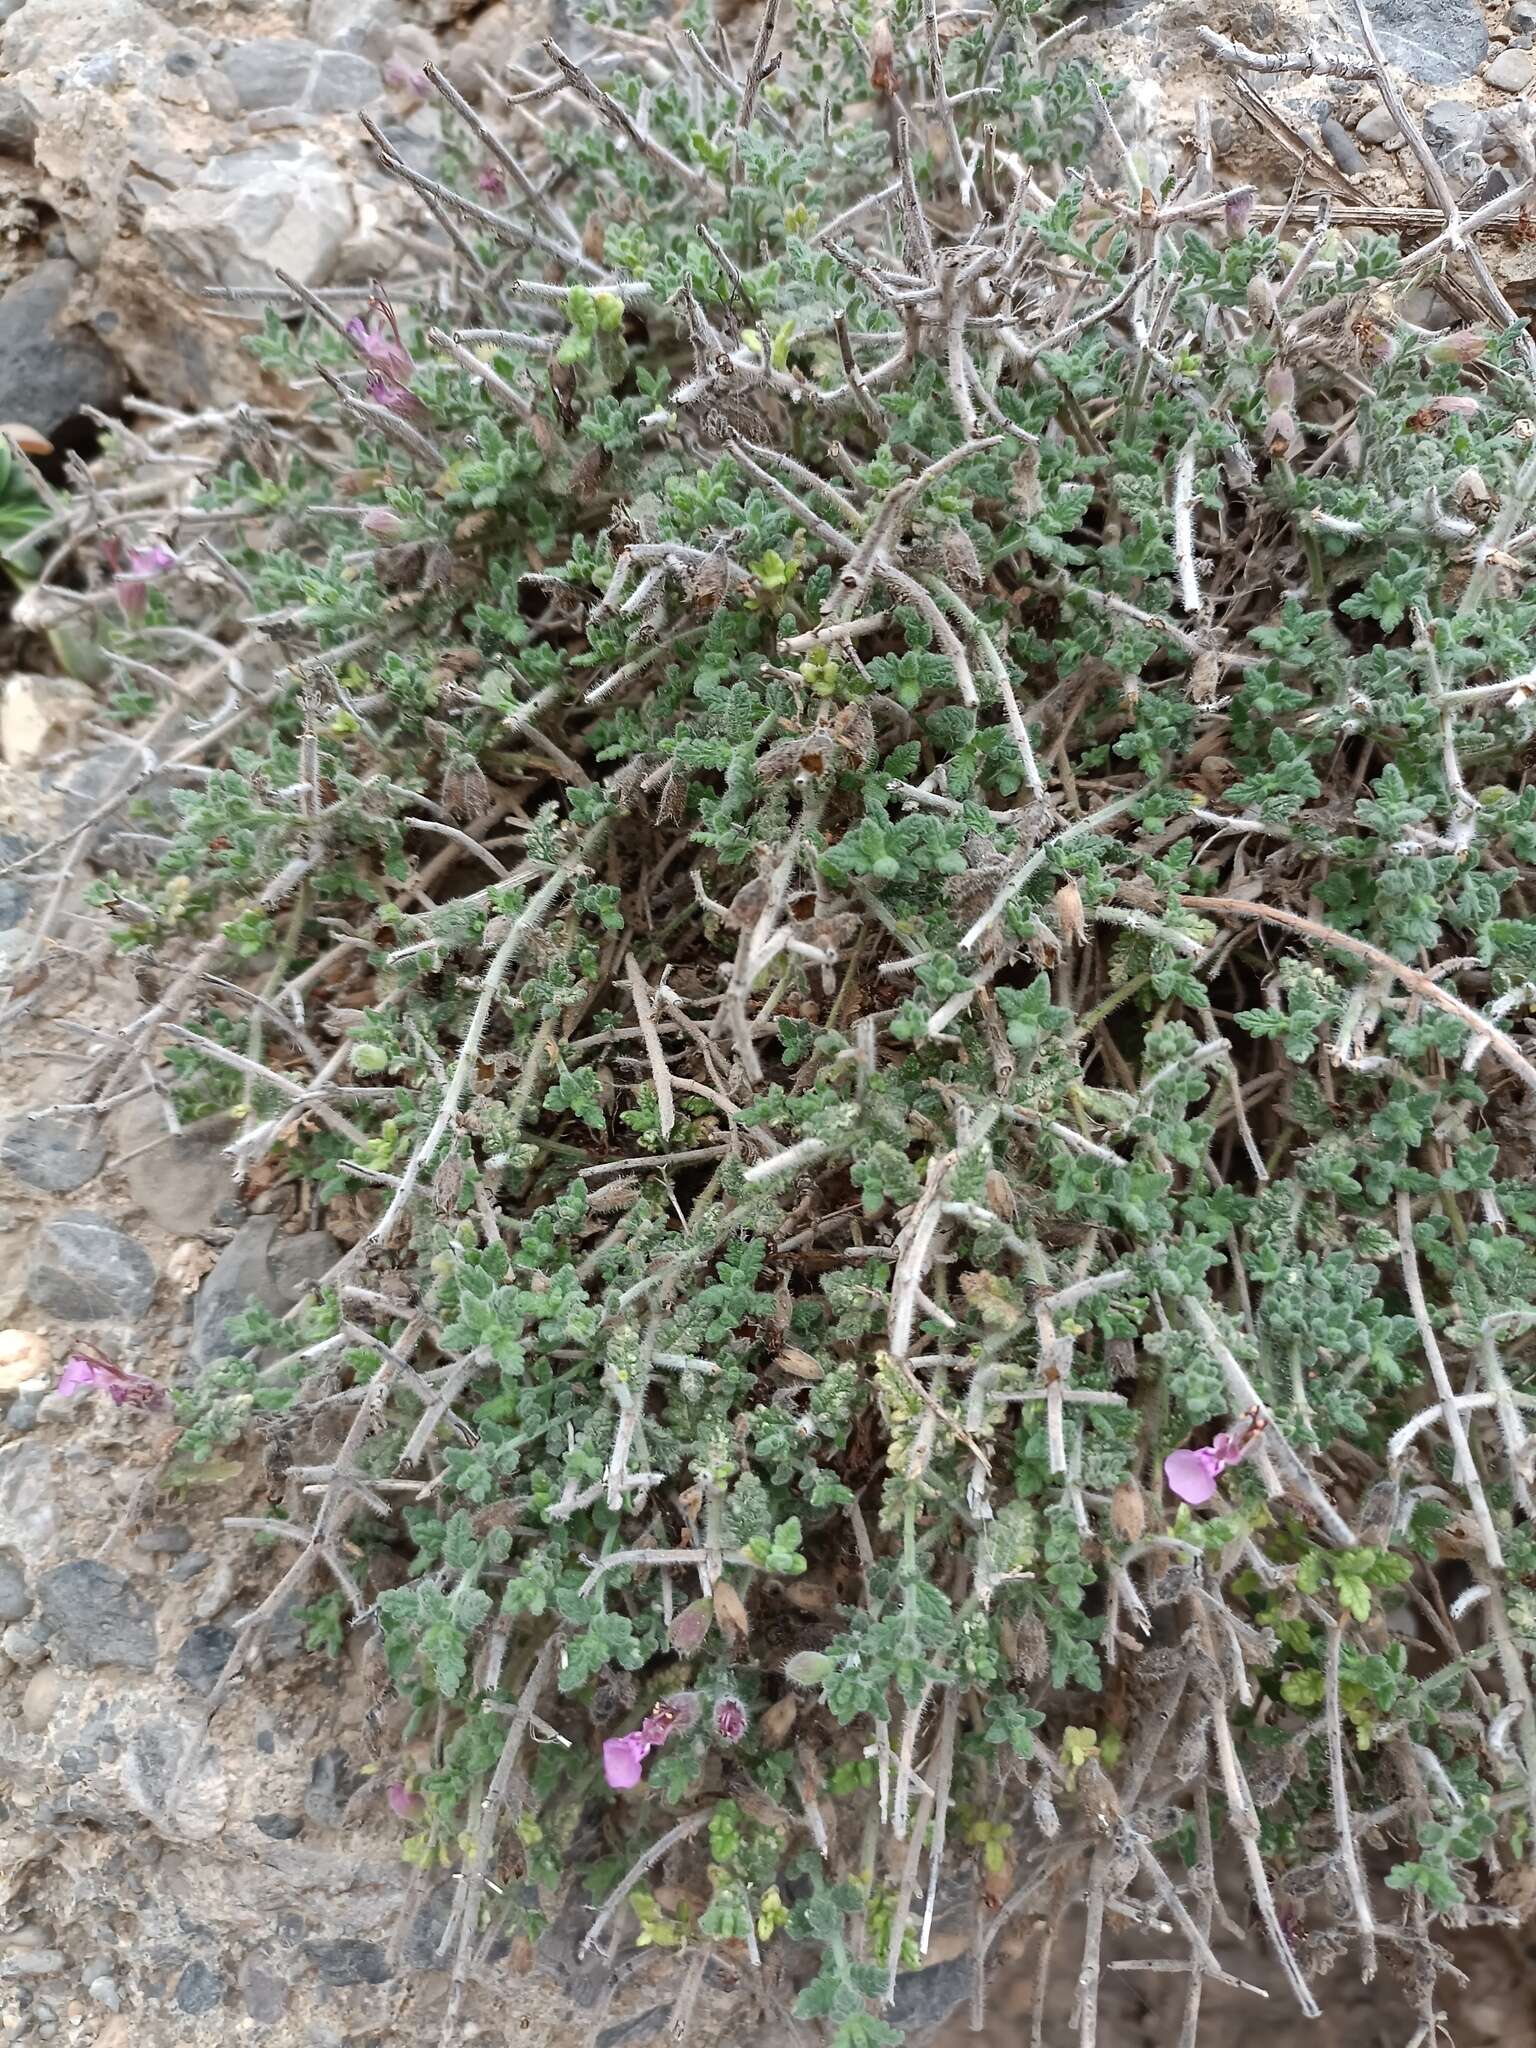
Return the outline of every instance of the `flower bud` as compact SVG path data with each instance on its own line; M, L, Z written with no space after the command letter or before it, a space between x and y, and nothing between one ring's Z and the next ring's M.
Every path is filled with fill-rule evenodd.
M783 1666L784 1674L794 1685L807 1688L822 1684L834 1671L833 1659L823 1653L812 1651L802 1651L789 1657Z

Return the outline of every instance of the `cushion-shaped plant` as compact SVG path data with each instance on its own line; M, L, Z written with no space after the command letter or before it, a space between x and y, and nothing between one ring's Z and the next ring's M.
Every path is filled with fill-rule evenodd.
M1319 209L1226 189L1205 153L1167 189L1148 190L1087 75L1040 59L1030 8L934 9L804 10L781 68L772 6L751 55L694 23L623 39L629 70L546 47L547 79L470 108L444 83L456 153L439 181L383 151L453 242L444 284L271 315L259 349L311 399L302 419L243 417L193 520L142 532L202 574L146 577L111 625L132 710L188 656L177 612L218 591L178 689L200 692L176 759L198 762L154 871L97 885L140 957L200 935L127 1051L164 1055L184 1111L235 1109L242 1167L323 1207L348 1245L315 1300L181 1396L189 1458L281 1415L297 1561L320 1635L375 1628L410 1716L409 1857L458 1869L451 2024L486 1925L537 1934L571 1883L589 1887L596 1940L717 1949L842 2048L897 2040L887 2002L946 1914L972 1929L976 1974L1017 1919L1084 1901L1083 2010L1127 1920L1155 1927L1198 1991L1218 1965L1217 1858L1239 1861L1273 1962L1304 2011L1340 1949L1434 1992L1436 1920L1457 1921L1530 1846L1536 1741L1529 1689L1535 1204L1528 1007L1536 974L1530 552L1536 531L1531 341L1450 234L1414 252ZM1441 265L1459 325L1419 322Z

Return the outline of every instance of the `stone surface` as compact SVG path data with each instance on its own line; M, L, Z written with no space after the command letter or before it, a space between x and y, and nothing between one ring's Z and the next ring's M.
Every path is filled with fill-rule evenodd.
M192 1538L189 1531L182 1525L158 1525L142 1531L134 1537L134 1548L154 1555L183 1556L190 1550Z
M21 1717L24 1727L31 1733L41 1733L48 1727L62 1694L62 1680L58 1672L48 1666L32 1675L23 1691L21 1703Z
M363 1984L376 1985L388 1981L392 1973L383 1945L359 1939L344 1938L333 1940L312 1940L304 1944L305 1955L317 1970L323 1982L334 1987L346 1987Z
M179 2010L193 2016L199 2016L213 2011L223 2003L227 1986L221 1975L202 1960L194 1960L185 1967L177 1981L175 1989L175 2003Z
M19 1668L28 1669L46 1654L46 1631L31 1625L18 1623L10 1625L0 1633L0 1652Z
M1507 49L1488 65L1483 75L1488 84L1505 93L1516 94L1523 93L1536 77L1536 62L1529 51L1521 49Z
M212 1691L233 1651L237 1640L234 1631L214 1624L204 1624L192 1630L182 1644L175 1661L175 1675L199 1696L205 1696Z
M0 294L0 419L25 422L49 437L88 404L111 411L124 395L124 376L115 358L89 327L79 324L69 308L81 275L71 260L46 261Z
M1411 78L1427 84L1447 84L1471 77L1488 52L1489 40L1479 0L1376 0L1371 16L1385 57Z
M13 1551L0 1551L0 1624L9 1624L21 1621L31 1612L34 1602L27 1585L25 1570L18 1554Z
M0 831L0 932L8 931L20 923L30 906L32 894L32 884L26 872L6 876L3 871L32 851L32 842L18 835Z
M381 62L390 56L391 37L403 17L397 0L310 0L306 24L309 36L315 43L327 48L358 52Z
M294 1840L302 1833L304 1825L303 1816L272 1812L253 1816L253 1824L261 1833L274 1840Z
M67 678L16 673L7 677L0 698L0 758L10 767L32 767L70 744L82 722L98 708L90 690ZM40 420L25 409L26 390L7 391L6 341L3 303L0 299L0 404L4 417L40 426Z
M133 1200L155 1225L174 1237L192 1237L209 1230L238 1192L229 1163L222 1153L236 1131L233 1118L211 1117L173 1134L167 1131L157 1103L147 1095L125 1106L113 1124L114 1146L123 1158L123 1171Z
M225 1825L230 1799L228 1776L219 1751L205 1741L200 1728L168 1717L140 1723L131 1733L122 1761L121 1788L129 1806L146 1820L156 1833L173 1842L200 1842L215 1839Z
M88 1119L49 1117L32 1120L24 1118L8 1126L0 1137L0 1164L31 1188L50 1193L70 1193L96 1176L105 1161L106 1147L98 1127Z
M269 2026L281 2019L286 2008L288 1995L286 1984L271 1971L249 1960L242 1967L239 1980L246 2015L258 2025Z
M1355 126L1354 135L1357 141L1378 146L1392 140L1399 132L1396 121L1388 108L1382 105L1368 111Z
M273 37L257 37L249 41L232 43L222 59L222 69L233 88L241 110L298 105L304 100L318 52L312 43Z
M48 1631L49 1652L56 1663L87 1669L118 1665L147 1672L155 1667L158 1646L154 1611L124 1572L98 1559L81 1558L46 1571L36 1581L40 1618Z
M335 1258L335 1245L322 1233L308 1233L292 1238L278 1238L276 1218L252 1217L237 1232L205 1279L197 1297L190 1351L193 1364L205 1365L226 1352L228 1322L255 1301L275 1313L286 1313Z
M145 1249L104 1217L89 1211L71 1210L54 1217L41 1232L26 1275L30 1301L49 1314L70 1322L118 1321L134 1323L149 1309L156 1286L155 1268Z
M1365 161L1353 137L1336 119L1330 118L1321 122L1320 133L1322 141L1340 170L1352 175L1366 170Z
M193 285L271 286L279 267L309 287L325 282L356 219L347 179L325 151L308 143L284 147L275 141L262 147L233 152L208 162L187 186L146 207L144 235L174 275Z
M333 1828L341 1826L346 1804L357 1783L345 1750L333 1749L316 1758L312 1766L310 1782L304 1795L304 1811L307 1818L319 1826Z
M37 134L37 124L30 107L23 95L14 88L0 86L0 156L26 160L30 158Z

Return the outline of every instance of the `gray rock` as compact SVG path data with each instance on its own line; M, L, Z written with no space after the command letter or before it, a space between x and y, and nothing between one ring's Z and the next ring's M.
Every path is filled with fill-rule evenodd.
M66 1967L66 1959L62 1952L53 1948L13 1950L0 1961L0 1978L16 1978L53 1975Z
M656 2005L600 2031L594 2037L593 2048L638 2048L661 2037L671 2009Z
M310 1782L304 1796L304 1811L307 1818L319 1826L334 1828L340 1826L347 1802L358 1782L351 1770L350 1760L344 1750L336 1749L321 1754L312 1765Z
M297 106L304 100L318 53L312 43L284 38L260 37L233 43L222 58L222 70L232 86L243 111L279 106Z
M88 1746L71 1745L60 1752L58 1762L61 1773L68 1782L76 1782L92 1774L101 1767L101 1758L97 1749Z
M253 1816L253 1824L268 1838L281 1841L296 1839L303 1830L304 1821L301 1815L287 1815L275 1812Z
M37 124L30 105L20 92L12 87L0 87L0 156L29 161L37 134Z
M321 51L313 72L306 101L307 109L322 114L353 113L371 104L382 92L382 77L378 67L362 55L338 50Z
M1488 53L1488 37L1479 0L1377 0L1372 10L1374 25L1385 57L1410 77L1426 84L1449 84L1471 77Z
M249 113L273 109L291 109L324 115L357 111L378 97L383 87L379 68L356 50L318 49L312 42L270 37L232 44L221 64L242 110Z
M49 1632L49 1650L55 1662L91 1669L115 1665L146 1671L153 1670L158 1652L154 1611L123 1571L96 1559L77 1559L42 1574L36 1585L41 1618Z
M324 1984L340 1988L364 1984L375 1985L388 1981L393 1974L384 1948L379 1944L356 1938L342 1938L331 1940L309 1940L304 1945L304 1953L315 1966Z
M273 2025L282 2017L287 2005L288 1989L283 1980L257 1963L248 1960L241 1968L239 1981L247 2016L258 2025Z
M1461 100L1443 100L1432 103L1425 111L1422 124L1425 137L1436 157L1449 173L1459 176L1469 168L1471 159L1476 158L1484 128L1484 118L1477 108Z
M16 1551L0 1551L0 1625L21 1622L31 1612L34 1602L27 1586L24 1568Z
M347 176L323 148L309 143L286 148L272 142L212 158L188 185L145 207L143 238L175 274L194 284L272 286L279 267L310 287L325 283L356 220Z
M149 1821L157 1834L174 1841L199 1842L215 1838L226 1825L231 1791L220 1753L204 1740L199 1727L168 1718L146 1721L131 1730L123 1757L120 1783L126 1803Z
M32 892L30 883L24 874L0 877L0 931L12 930L24 917L30 905ZM32 851L32 843L19 835L0 832L0 871Z
M121 2010L121 1995L114 1979L109 1973L90 1978L84 1985L86 1995L95 2003L112 2012Z
M194 1960L185 1967L177 1981L174 1994L176 2006L189 2015L198 2016L211 2012L223 2003L226 1990L225 1980L218 1972L201 1960Z
M200 1696L205 1696L213 1690L235 1647L237 1638L234 1631L214 1624L204 1624L193 1629L183 1642L175 1660L175 1675Z
M1483 76L1488 84L1508 94L1522 94L1536 76L1536 62L1528 50L1511 48L1504 51L1485 69Z
M402 1965L408 1970L423 1971L441 1968L440 1953L454 1903L456 1888L452 1879L445 1879L435 1887L413 1918L401 1948Z
M106 1145L98 1126L87 1118L52 1117L22 1118L8 1126L0 1138L0 1163L29 1187L51 1193L70 1193L96 1176L106 1159Z
M396 0L310 0L307 22L308 33L316 43L328 48L358 52L377 58L388 56L391 33L401 24L401 10Z
M1355 174L1366 170L1365 160L1350 133L1337 120L1330 117L1321 123L1320 132L1322 141L1340 170L1348 174Z
M294 1305L337 1255L333 1243L324 1233L307 1233L291 1238L278 1238L275 1217L250 1217L225 1248L202 1284L195 1308L190 1353L194 1365L203 1366L227 1352L233 1341L227 1332L229 1322L254 1302L279 1315Z
M14 1434L24 1434L36 1426L39 1412L39 1401L32 1397L24 1396L18 1398L6 1412L6 1426L8 1431Z
M37 1626L18 1622L6 1627L0 1634L0 1651L14 1664L24 1669L40 1661L47 1648L47 1632Z
M126 381L115 357L90 329L72 321L66 309L81 273L66 259L46 261L0 294L0 418L24 422L49 436L88 405L113 412L123 396Z
M183 1556L190 1550L192 1538L189 1531L182 1525L159 1525L140 1532L134 1539L134 1548L154 1555Z
M124 1172L133 1200L156 1225L172 1236L189 1237L205 1232L237 1190L230 1166L222 1151L235 1132L234 1120L224 1115L206 1119L175 1133L166 1131L157 1106L147 1096L126 1107L113 1133L124 1154Z
M923 2037L912 2030L931 2028L945 2021L969 1994L971 1967L968 1959L957 1958L919 1970L898 1974L892 2004L886 2009L893 2024L909 2030L908 2039L915 2042Z
M36 1306L61 1319L73 1322L114 1321L135 1322L147 1312L155 1293L156 1272L148 1253L124 1232L95 1212L70 1210L52 1219L41 1232L27 1275L27 1295Z
M1399 132L1395 119L1387 106L1383 105L1369 110L1356 125L1354 135L1357 141L1378 146L1391 141Z

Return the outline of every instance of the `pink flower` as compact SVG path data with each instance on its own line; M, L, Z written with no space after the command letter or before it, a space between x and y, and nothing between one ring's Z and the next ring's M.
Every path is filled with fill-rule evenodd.
M603 1764L606 1781L613 1789L631 1789L639 1784L645 1761L654 1745L639 1730L628 1735L607 1740L603 1743Z
M119 604L125 616L132 619L142 618L147 607L148 585L175 566L177 559L174 553L161 542L146 547L130 548L127 553L126 566L118 571L114 578L114 586Z
M720 1741L732 1745L740 1741L746 1733L749 1726L749 1716L743 1703L734 1696L725 1695L716 1702L713 1720L715 1734Z
M76 1353L70 1356L59 1379L56 1391L67 1398L99 1387L107 1392L114 1405L158 1409L166 1406L167 1396L165 1388L147 1377L126 1371L105 1359Z
M413 358L400 340L392 315L386 312L391 332L379 332L372 315L379 308L370 308L370 317L354 316L346 322L345 333L358 353L371 367L375 373L392 381L402 383L413 375L416 367Z
M1267 1419L1255 1408L1232 1431L1219 1433L1208 1447L1178 1449L1168 1455L1164 1463L1165 1480L1171 1491L1188 1504L1199 1507L1206 1504L1214 1497L1221 1474L1242 1461L1267 1425Z
M487 197L498 203L504 201L507 195L506 180L500 168L493 164L486 164L478 171L475 182L478 190Z
M384 67L383 75L386 82L420 100L426 100L430 90L430 82L421 68L413 66L399 56L390 58Z
M685 1732L697 1723L701 1711L697 1694L684 1692L669 1696L656 1704L634 1733L605 1741L603 1745L603 1764L606 1782L615 1789L630 1789L639 1784L645 1761L652 1750L663 1745L674 1733Z
M390 541L397 540L406 530L404 521L389 508L375 506L369 509L360 520L363 530L375 537Z
M387 1786L386 1796L389 1806L396 1816L404 1820L417 1819L425 1810L425 1802L421 1795L413 1792L402 1782L396 1781Z

